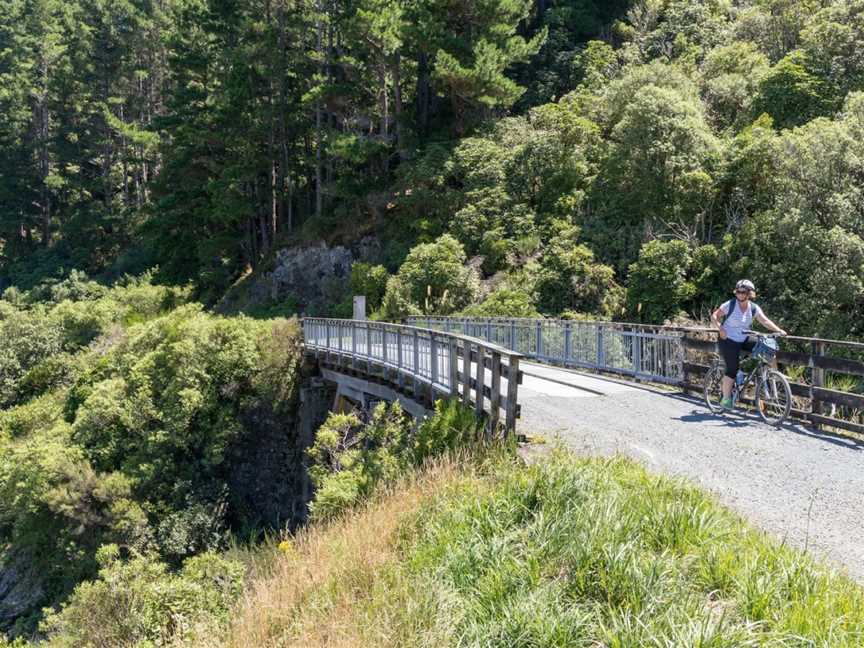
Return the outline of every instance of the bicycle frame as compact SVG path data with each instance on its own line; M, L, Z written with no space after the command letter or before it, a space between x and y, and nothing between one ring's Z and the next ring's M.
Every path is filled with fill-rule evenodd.
M764 379L770 367L765 361L760 358L756 367L755 367L746 375L742 384L738 385L736 380L731 393L733 404L738 402L739 396L748 386L753 385L755 389L757 382L757 377Z

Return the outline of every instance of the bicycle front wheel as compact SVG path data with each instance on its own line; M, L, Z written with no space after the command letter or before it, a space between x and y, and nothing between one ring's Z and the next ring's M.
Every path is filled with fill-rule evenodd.
M723 411L721 404L722 396L722 380L724 375L723 366L719 360L715 360L710 367L705 375L703 388L705 401L711 412L716 414Z
M787 418L791 410L792 400L791 388L785 376L779 372L772 369L764 373L757 383L755 405L762 419L768 424L778 426Z

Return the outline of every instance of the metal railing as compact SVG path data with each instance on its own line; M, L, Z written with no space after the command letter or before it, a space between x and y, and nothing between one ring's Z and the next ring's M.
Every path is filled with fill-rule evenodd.
M463 335L404 325L376 322L315 318L303 318L302 323L304 343L307 353L313 353L323 362L371 375L377 372L400 389L412 391L414 397L432 403L438 398L459 398L478 412L488 416L490 430L494 431L499 426L502 410L505 431L513 432L519 414L518 399L518 386L521 382L519 362L522 355L497 345Z
M582 368L615 373L667 384L680 384L684 378L684 362L683 331L635 324L537 319L471 318L445 317L412 317L405 321L410 325L471 336L491 342L540 362L576 368Z

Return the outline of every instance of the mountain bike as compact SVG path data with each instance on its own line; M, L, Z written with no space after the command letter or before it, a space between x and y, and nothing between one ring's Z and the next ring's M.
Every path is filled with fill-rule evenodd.
M770 367L778 351L777 334L766 334L749 330L744 333L759 338L750 356L758 361L748 375L739 369L732 393L733 408L742 395L753 401L756 409L766 423L779 427L789 415L792 403L791 389L787 378L780 372ZM705 376L704 389L704 398L712 413L722 413L722 379L724 375L724 364L720 358L716 358Z

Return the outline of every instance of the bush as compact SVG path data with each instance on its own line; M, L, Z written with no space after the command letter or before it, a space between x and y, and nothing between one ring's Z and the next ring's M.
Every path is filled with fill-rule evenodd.
M540 259L536 282L539 311L552 316L570 310L596 314L601 318L617 314L620 309L621 290L615 281L612 267L596 262L592 251L586 246L576 243L576 230L564 226L559 230L561 234L548 247Z
M98 579L80 584L63 608L49 615L40 628L49 635L49 645L58 647L165 645L191 638L197 625L209 636L217 628L227 623L231 608L242 592L244 566L208 552L188 560L178 574L169 573L165 565L152 555L136 555L127 561L120 560L120 549L113 544L100 548L98 559L101 566Z
M383 309L385 313L405 312L416 308L426 314L449 314L468 306L477 297L478 285L475 270L465 266L467 259L462 245L450 235L443 235L435 243L423 244L414 247L400 268L395 280L388 280Z
M484 425L474 412L455 401L438 400L435 405L435 414L420 424L412 440L412 460L414 465L422 465L426 460L465 448L469 448L483 438Z
M401 473L405 460L404 453L407 426L401 406L396 402L389 406L384 403L379 404L373 412L370 422L363 425L355 414L331 414L316 434L315 444L306 452L312 463L309 473L317 492L309 510L313 519L330 519L369 495L380 481L390 481Z
M629 314L639 320L658 324L678 314L695 292L695 286L687 280L692 258L688 245L682 241L663 241L655 240L644 245L639 254L639 260L630 266L627 284L627 301Z
M379 309L387 287L388 273L385 267L381 265L373 265L365 263L356 263L352 265L350 282L352 295L364 295L366 299L367 309L374 310Z
M331 414L316 434L315 442L307 452L310 463L309 473L317 492L309 508L313 520L329 520L367 499L382 484L392 483L410 467L419 465L430 458L470 446L482 439L483 422L469 409L454 401L437 401L433 417L420 423L413 435L409 431L411 425L398 402L389 405L382 403L376 407L367 423L363 424L356 414Z
M541 317L536 307L535 300L530 294L518 288L511 288L503 287L494 291L480 304L468 308L463 311L464 315L472 317L499 317L522 318L532 318Z

